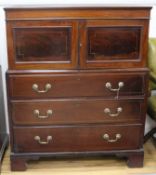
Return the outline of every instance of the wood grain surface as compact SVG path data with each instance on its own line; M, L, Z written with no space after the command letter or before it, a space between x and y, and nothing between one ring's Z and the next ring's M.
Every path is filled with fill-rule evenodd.
M106 174L113 175L155 175L156 173L156 149L154 146L152 141L148 141L144 146L145 150L145 154L144 167L142 168L128 168L125 161L122 160L114 157L104 157L92 158L70 159L42 159L39 161L31 161L31 163L28 163L28 167L27 171L23 172L11 172L10 169L10 164L9 149L7 152L4 158L2 165L1 175L21 175L19 174L28 175L43 175L43 171L45 175L52 175L50 174L59 175L104 175Z

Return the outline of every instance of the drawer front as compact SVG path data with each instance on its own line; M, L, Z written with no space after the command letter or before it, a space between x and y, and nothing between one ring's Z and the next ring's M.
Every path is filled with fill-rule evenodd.
M63 124L86 123L91 123L126 122L133 122L140 121L143 115L144 104L142 100L102 100L98 99L82 100L75 100L70 99L64 100L32 101L15 101L11 103L11 109L12 119L15 125L40 125Z
M62 74L58 75L54 74L40 74L36 75L32 74L26 75L10 75L8 81L8 85L9 89L10 97L15 98L42 98L63 97L68 97L66 98L75 97L97 97L116 98L121 96L140 95L144 95L144 92L146 84L145 80L146 80L145 74L141 73L87 73L81 74L78 73L74 74Z
M140 143L141 139L141 125L128 125L130 126L124 125L95 125L91 126L87 126L55 127L43 128L45 127L37 127L33 128L29 127L18 128L18 127L14 128L14 152L41 152L67 152L78 151L76 152L83 151L99 151L110 150L131 149L135 149L139 148Z
M81 39L80 39L82 47L81 46L80 51L81 67L86 68L120 68L144 67L146 63L147 47L146 42L147 44L148 20L112 20L108 22L108 20L88 20L81 24Z

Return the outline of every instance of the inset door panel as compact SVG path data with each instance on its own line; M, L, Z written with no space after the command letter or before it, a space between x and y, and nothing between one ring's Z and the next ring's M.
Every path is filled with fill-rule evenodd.
M139 50L140 50L139 46L140 42L140 29L136 27L137 28L131 27L133 28L123 27L115 27L117 28L111 27L100 27L94 28L90 27L89 29L88 27L88 60L99 60L103 61L108 60L123 59L138 59L139 55Z
M81 26L82 35L81 40L81 66L85 68L95 68L99 67L103 68L107 67L108 68L114 68L123 67L123 62L125 67L134 67L141 66L145 64L143 60L144 55L146 51L142 48L144 48L145 31L146 29L144 21L134 21L114 20L108 21L104 20L100 21L90 21L84 22Z
M16 52L16 61L38 61L70 61L71 57L70 53L71 43L70 41L71 37L71 28L67 28L63 27L59 28L55 27L53 28L45 28L44 30L41 28L31 28L23 29L17 28L15 32Z
M23 22L24 21L10 23L11 26L8 31L9 34L12 35L13 41L10 41L8 45L10 51L9 54L11 62L10 66L13 68L22 69L31 69L29 68L38 69L47 69L74 68L76 67L77 59L77 22L69 21L59 21L35 21L29 22L31 21Z

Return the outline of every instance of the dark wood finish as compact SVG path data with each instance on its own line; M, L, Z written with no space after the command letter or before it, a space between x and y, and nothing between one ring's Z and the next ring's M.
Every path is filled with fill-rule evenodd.
M143 166L143 151L142 147L146 112L146 104L148 93L148 70L146 66L147 51L148 28L150 13L150 8L146 7L139 8L124 8L52 8L42 9L6 9L7 30L8 40L8 56L9 70L7 74L8 99L11 140L11 168L13 171L18 170L26 170L26 162L35 158L45 157L91 155L98 155L113 154L127 158L128 166L133 167L139 167ZM105 136L105 140L101 139L104 133L110 134ZM122 107L122 111L118 112L117 107ZM46 140L48 135L53 137L48 137L49 141L46 145ZM114 117L108 115L120 113ZM39 111L34 116L34 109ZM49 118L43 119L47 114ZM105 113L104 108L109 108ZM19 56L19 51L23 55Z
M109 151L110 150L104 151L98 151L76 152L55 152L35 153L11 153L11 167L12 171L22 171L26 170L27 166L27 162L30 160L38 160L40 156L41 157L43 158L46 157L56 158L56 155L58 159L67 158L65 159L69 158L75 160L75 156L79 158L84 157L90 157L110 155L115 155L119 158L125 158L128 160L128 155L133 155L144 154L142 147L141 149L133 150L127 150ZM143 162L143 157L142 155L142 160L139 160L138 163L140 162L140 166L142 161ZM137 164L133 164L133 167L137 167ZM17 160L17 162L20 161L20 163L16 163L16 158ZM127 162L128 165L128 161ZM141 164L143 165L143 163Z
M71 9L66 10L60 9L59 14L55 9L51 11L42 9L36 11L28 10L7 10L6 16L9 21L7 29L8 37L8 42L9 68L12 69L67 69L75 68L78 62L77 57L80 61L80 68L115 68L122 67L120 68L131 67L144 67L146 63L148 23L148 8L140 9L135 11L133 8L135 15L127 8L126 10L118 8L119 9L98 9L98 16L97 14L97 10L93 9L83 9L75 9L72 13ZM130 15L127 19L123 16L128 14ZM64 20L61 19L63 13ZM78 49L80 49L80 54L78 53ZM43 14L39 16L39 12ZM13 17L17 14L16 18Z
M46 100L22 101L11 101L12 120L15 125L48 125L61 124L92 123L102 123L127 122L131 123L139 121L142 119L144 105L143 100L119 100L121 101L115 100L92 99L73 99L56 99L52 100L44 101ZM122 108L122 112L115 116L109 116L112 114L118 114L118 108ZM105 113L104 110L109 107L111 114ZM52 114L48 115L47 113L48 109L52 111ZM35 109L39 111L39 115L34 113Z
M16 49L16 57L17 63L20 62L29 62L42 61L40 62L47 61L53 61L51 62L59 61L70 62L70 56L71 46L70 39L71 35L70 28L60 27L52 27L50 28L48 27L43 30L43 28L38 27L34 27L30 28L18 28L14 29L14 41Z
M54 69L61 68L59 69L71 68L75 68L77 63L77 52L78 45L77 47L78 41L77 43L78 31L77 22L69 20L65 21L58 20L48 21L40 21L29 21L28 22L24 21L12 22L9 23L8 34L10 40L8 40L9 62L10 68L21 69L32 69L32 65L34 69Z
M45 8L36 9L36 8L27 9L21 8L23 9L17 8L6 8L6 17L7 21L18 20L23 20L21 19L28 20L33 20L37 18L44 20L47 19L59 19L85 19L110 19L108 20L115 19L134 19L132 20L140 19L144 19L148 20L149 19L150 11L151 7L134 8L128 7L115 8L111 8L105 7L107 8L101 7L103 8L96 8L98 7L94 8L47 8L43 9Z
M130 154L128 157L127 163L129 167L142 167L143 166L144 152L142 151L134 154Z
M109 20L111 21L105 20L89 20L81 24L81 39L80 41L82 46L80 50L80 59L81 67L86 68L116 68L120 67L121 68L136 67L141 66L145 66L146 62L144 57L146 56L146 45L143 43L147 43L147 33L148 21L142 20Z
M139 54L140 46L139 48L140 42L140 29L136 27L124 27L120 26L114 27L104 27L96 26L94 27L88 27L87 37L88 39L87 43L88 49L87 53L88 57L87 62L97 60L97 61L114 60L119 60L119 58L122 60L137 59L135 60L139 59Z
M10 92L10 97L15 98L43 98L66 97L95 97L114 98L117 96L117 92L113 92L106 88L106 83L109 82L112 84L112 88L118 89L118 82L124 82L124 86L120 90L118 94L119 97L122 96L144 95L146 74L137 72L138 73L120 73L116 74L109 72L105 73L93 73L61 74L59 75L54 73L50 74L43 74L39 75L37 74L21 75L23 74L18 75L14 75L10 74L9 79ZM38 90L44 90L46 85L46 84L50 83L52 87L45 93L38 93L32 89L32 85L36 83L39 87Z
M24 158L20 158L13 156L10 157L11 164L10 167L11 165L11 170L14 171L25 171L27 167L26 166L26 159Z
M66 152L77 151L75 152L84 151L95 151L110 150L135 149L139 148L140 142L141 139L138 139L141 131L140 125L97 125L89 126L67 126L43 127L30 127L32 128L26 127L18 127L14 128L14 141L15 145L14 150L16 152ZM35 136L40 136L41 140L46 142L48 136L52 136L52 140L48 144L42 145L35 140L34 139ZM104 134L108 134L112 140L115 140L114 142L110 143L102 138ZM121 134L121 139L117 140L116 138L116 134ZM131 134L133 130L135 135Z

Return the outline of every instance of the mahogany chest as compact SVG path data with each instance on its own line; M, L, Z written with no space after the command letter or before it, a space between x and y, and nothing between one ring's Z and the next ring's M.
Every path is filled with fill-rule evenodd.
M48 8L6 9L7 34L8 44L8 57L9 69L7 73L8 98L11 142L11 170L25 170L27 160L48 156L70 156L115 154L115 155L127 158L128 166L133 167L138 167L143 166L143 156L144 158L143 143L144 127L146 112L146 105L148 90L148 70L146 66L147 56L147 49L148 31L150 11L150 7L130 8L116 8Z

